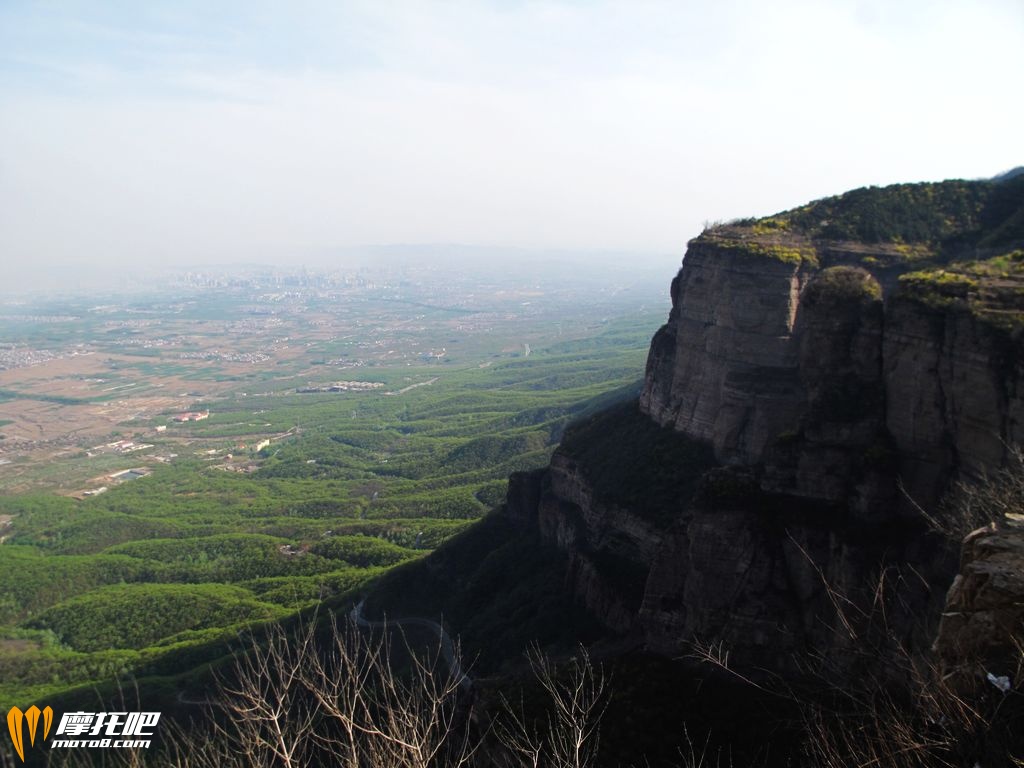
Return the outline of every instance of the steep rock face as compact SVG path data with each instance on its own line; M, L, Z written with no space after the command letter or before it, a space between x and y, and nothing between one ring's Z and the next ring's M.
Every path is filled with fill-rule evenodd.
M718 227L693 240L671 289L672 311L652 341L637 418L646 418L686 440L707 444L721 467L705 475L699 490L658 480L664 473L701 474L707 469L651 454L657 489L613 497L608 457L633 455L637 446L613 435L597 454L568 435L546 472L513 481L509 510L573 556L567 585L609 629L640 638L649 648L667 654L683 654L694 640L726 645L735 659L754 666L785 668L791 655L807 649L854 662L857 615L864 618L884 593L886 635L908 637L926 613L935 614L955 570L955 556L900 489L931 512L954 480L974 478L1005 463L1009 446L1024 438L1024 252L1010 250L1006 237L1023 237L1024 184L1016 191L957 183L928 190L910 186L852 193L766 220ZM593 443L605 427L581 427Z
M935 543L893 528L869 530L839 507L759 493L755 478L747 473L742 497L734 492L719 496L715 484L737 482L731 468L716 478L713 473L686 516L666 535L648 576L638 623L649 649L677 656L694 641L728 650L732 661L750 668L796 670L804 652L826 653L833 667L849 667L861 660L863 636L874 630L878 618L870 608L880 588L892 606L885 618L886 631L913 642L914 625L921 613L938 608L940 593L931 593L927 581L950 570L951 559L936 555ZM900 568L913 562L917 577L902 579ZM922 609L907 611L906 605Z
M883 519L892 495L883 490L891 477L872 457L884 449L884 386L882 364L883 313L880 284L865 271L847 267L833 267L816 274L801 294L794 336L799 348L798 375L791 391L798 415L769 440L759 459L766 464L761 486L768 491L833 502L846 502L849 509L867 519Z
M735 508L712 508L698 500L667 537L652 564L640 620L649 644L669 654L688 638L707 636L724 642L753 663L768 663L760 657L810 647L839 652L842 618L824 597L830 588L849 595L876 579L882 561L918 573L939 588L952 578L952 552L927 534L916 507L900 490L901 485L916 503L931 511L955 479L972 480L1004 464L1010 446L1022 441L1024 397L1020 335L965 301L897 284L885 300L881 283L865 270L846 266L786 264L799 293L775 282L783 267L754 248L727 248L729 268L745 257L749 280L758 262L766 275L762 285L776 285L776 302L766 327L786 331L769 339L773 365L747 355L735 332L729 310L709 317L698 327L687 308L693 297L698 308L715 306L714 281L698 279L722 249L699 245L688 252L668 326L660 331L661 347L653 346L640 410L686 434L710 440L721 463L751 467L751 487ZM782 515L766 513L758 495L809 502L810 516L820 518L813 528ZM906 583L900 600L928 614L941 590L915 590ZM697 402L716 403L716 418L690 418ZM916 619L908 615L904 623L891 616L896 631L908 629ZM872 542L872 532L885 525L897 526ZM757 294L750 301L773 306ZM711 398L700 389L718 389Z
M581 598L593 615L598 616L613 632L626 633L632 628L642 600L647 571L643 564L652 561L661 541L660 531L649 522L629 510L595 494L576 461L563 454L555 454L546 474L535 475L522 484L532 487L538 498L536 523L544 539L571 553L567 587Z
M903 476L914 497L932 501L942 492L950 472L957 469L967 480L1005 463L1009 446L1024 443L1024 360L1020 355L1020 337L1014 342L1012 334L966 308L952 304L936 305L912 296L897 296L888 304L883 351L886 398L886 425L899 451Z
M1024 372L1019 351L1007 332L965 307L949 303L937 306L900 290L883 305L879 282L848 267L812 268L806 259L793 263L767 257L754 247L717 237L693 242L674 286L672 314L652 344L640 408L653 419L692 437L709 440L723 464L768 464L767 487L809 497L835 500L849 497L852 483L863 482L865 451L879 459L890 446L898 452L899 472L918 503L931 505L940 497L955 470L970 478L1006 460L1008 446L1024 438ZM864 497L861 504L876 517L878 500Z
M793 334L800 291L808 277L799 258L792 262L769 258L754 258L731 242L692 243L684 269L672 284L672 316L653 343L640 407L660 424L667 424L692 437L711 441L719 459L740 464L758 461L767 443L798 417L800 405L795 386L798 372L799 348Z

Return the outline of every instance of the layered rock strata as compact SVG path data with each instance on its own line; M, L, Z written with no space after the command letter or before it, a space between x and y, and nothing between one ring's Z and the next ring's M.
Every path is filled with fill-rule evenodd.
M873 200L838 198L768 220L718 227L692 241L672 286L670 317L652 341L636 419L651 421L685 440L708 445L720 467L704 474L698 488L659 486L655 507L641 488L624 497L604 480L610 464L574 443L571 431L546 471L512 478L508 510L571 555L567 586L607 626L665 654L685 653L694 641L723 644L743 663L780 668L804 651L853 659L869 626L878 624L872 606L885 605L882 633L895 639L911 635L924 616L936 614L955 571L955 555L942 537L929 533L944 493L958 480L969 481L1005 464L1010 446L1024 442L1024 255L1007 244L980 249L976 244L996 242L979 228L991 189L961 184L953 189L879 191L882 200L945 200L941 216L923 219L946 239L937 245L844 241L820 236L841 231L843 204L858 211ZM620 419L591 429L588 440L607 440L606 452L625 451L631 429ZM706 467L664 466L667 473L705 473ZM1000 202L1009 222L1021 212Z

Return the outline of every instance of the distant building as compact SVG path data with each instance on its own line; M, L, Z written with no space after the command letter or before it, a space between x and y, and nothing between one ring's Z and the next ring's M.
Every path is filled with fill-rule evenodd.
M132 469L123 470L109 475L109 479L122 482L134 480L149 475L149 470L145 468L134 468Z
M257 443L254 447L254 451L258 452L270 445L270 439L264 439Z
M200 412L185 412L174 415L173 420L180 423L203 420L208 418L210 414L208 410Z

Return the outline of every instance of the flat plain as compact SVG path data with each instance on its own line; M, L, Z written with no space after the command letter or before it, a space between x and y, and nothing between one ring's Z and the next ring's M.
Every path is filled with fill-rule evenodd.
M551 272L446 271L415 264L389 270L323 273L270 271L245 275L192 274L139 295L23 297L0 303L0 584L0 705L64 694L77 688L137 677L172 679L220 656L246 626L289 617L327 601L340 602L389 568L427 553L503 502L508 473L544 465L568 422L636 392L650 336L668 312L663 275Z

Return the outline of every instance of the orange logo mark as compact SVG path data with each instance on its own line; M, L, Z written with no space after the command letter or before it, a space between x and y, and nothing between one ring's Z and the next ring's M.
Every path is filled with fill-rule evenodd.
M16 752L24 763L24 745L23 722L28 724L29 741L30 745L34 746L39 720L43 717L43 730L42 739L47 738L52 724L53 710L48 706L41 711L37 706L33 705L23 712L18 707L14 707L8 712L7 719L8 727Z

